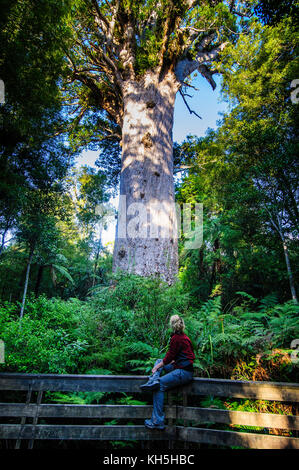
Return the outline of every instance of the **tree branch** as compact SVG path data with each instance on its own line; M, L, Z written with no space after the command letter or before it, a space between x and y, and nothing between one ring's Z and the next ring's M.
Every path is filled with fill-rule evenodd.
M190 113L190 114L194 114L200 119L202 119L202 117L197 114L193 109L192 111L188 104L185 98L185 96L189 96L191 95L187 95L183 93L181 89L179 91L187 108Z
M93 43L91 41L90 44L98 54L99 58L100 61L100 59L102 60L108 65L113 76L114 76L121 90L123 82L123 81L121 76L114 62L102 51ZM107 70L104 71L107 73Z
M119 98L117 90L111 86L105 90L105 93L103 93L98 86L99 82L95 79L86 73L74 72L75 78L77 79L91 90L94 96L94 98L103 109L107 112L111 119L121 126L122 118L122 107Z
M101 23L105 25L106 32L108 32L110 27L110 25L108 21L102 14L99 7L97 0L91 0L93 6L95 10L96 15L98 19L100 22Z
M194 7L198 0L185 0L186 5L188 10L189 10Z
M182 83L193 71L198 70L200 66L208 62L215 60L219 54L225 47L228 43L226 42L208 52L203 52L200 50L194 60L191 60L186 58L178 62L178 63L175 69L175 73L178 80Z
M165 54L167 50L167 46L169 39L170 33L171 33L170 29L171 21L171 10L167 16L167 18L164 27L164 32L161 49L159 64L159 70L161 71L163 66L164 58Z
M186 82L182 82L182 85L188 87L192 88L197 91L199 91L199 89L192 85Z
M208 82L211 86L214 91L216 87L216 83L212 77L213 73L211 70L210 71L206 65L203 64L199 66L198 69L201 74ZM214 73L216 73L215 71Z

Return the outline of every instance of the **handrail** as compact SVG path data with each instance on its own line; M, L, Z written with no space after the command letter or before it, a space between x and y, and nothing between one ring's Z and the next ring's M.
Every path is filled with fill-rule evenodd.
M101 392L113 391L137 393L141 392L139 386L147 380L147 376L104 375L51 374L0 373L0 390L27 390L29 383L31 384L32 390L55 391L103 391ZM272 382L242 381L225 379L203 378L194 378L190 384L183 387L189 395L199 395L204 396L209 395L227 397L259 399L273 401L299 402L299 384L284 382Z
M165 407L165 414L168 424L164 431L148 430L138 421L150 417L153 406L145 405L86 405L41 403L43 391L77 392L84 391L139 393L145 393L139 387L148 378L144 376L104 375L46 374L29 374L0 372L0 391L27 391L27 403L0 403L0 417L5 418L6 422L0 425L0 439L15 439L19 448L22 441L28 440L31 449L35 439L51 440L58 439L135 440L147 441L156 440L169 441L182 440L186 442L206 443L224 446L237 446L253 448L299 448L299 440L297 436L299 428L299 417L295 415L284 415L269 413L258 413L235 411L194 406L194 397L210 395L229 398L248 398L254 400L262 400L283 402L291 404L299 402L299 384L289 383L242 381L222 379L195 378L190 384L168 392L168 395L183 394L183 406L176 404L171 399ZM109 426L98 422L107 418L116 418L129 421L134 421L133 425L119 425ZM62 419L72 418L82 423L81 418L88 419L88 424L60 424ZM228 430L205 428L206 423L218 423L229 425ZM238 432L235 426L253 426L261 429L257 432ZM289 436L268 434L273 428L287 430ZM48 420L58 419L56 424L40 424L38 419ZM37 403L31 403L32 392L38 391ZM193 400L192 406L188 406L187 397ZM11 423L17 418L21 418L21 423ZM32 423L26 424L26 418L33 419ZM97 419L96 424L89 423L92 419ZM179 425L183 420L184 426Z

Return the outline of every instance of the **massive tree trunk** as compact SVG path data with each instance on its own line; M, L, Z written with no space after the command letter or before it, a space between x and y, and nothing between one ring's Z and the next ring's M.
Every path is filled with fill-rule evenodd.
M174 74L168 73L162 80L150 72L140 81L127 81L123 86L124 114L122 133L122 163L120 183L120 202L114 251L113 270L119 269L144 276L159 276L169 284L174 283L178 268L178 255L173 170L173 142L172 138L173 118L175 98L178 87Z

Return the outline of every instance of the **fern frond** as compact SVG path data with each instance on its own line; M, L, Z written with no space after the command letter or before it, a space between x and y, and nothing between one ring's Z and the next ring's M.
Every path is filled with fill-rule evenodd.
M235 293L239 295L242 297L244 297L254 303L257 303L258 301L258 299L254 298L254 297L247 293L242 291L239 291Z
M158 349L146 343L139 341L140 342L131 343L128 347L128 349L135 353L140 354L150 355L154 356L157 355L158 351Z
M260 302L258 309L261 312L266 312L270 309L277 305L278 301L277 295L274 293L272 293L263 298Z

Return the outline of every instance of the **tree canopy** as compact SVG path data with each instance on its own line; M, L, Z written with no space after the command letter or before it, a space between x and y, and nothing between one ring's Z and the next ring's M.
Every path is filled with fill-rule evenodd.
M196 69L215 87L213 74L217 71L209 66L228 41L236 42L237 32L247 27L249 11L244 9L248 2L237 7L234 2L181 0L176 2L161 0L135 1L125 0L108 2L93 0L81 0L74 3L69 27L73 30L73 45L67 52L69 75L69 82L66 88L68 101L75 113L74 124L76 131L72 142L97 143L105 137L113 142L121 140L121 129L123 121L123 86L126 81L139 80L150 72L162 76L171 70L175 73L181 86Z

